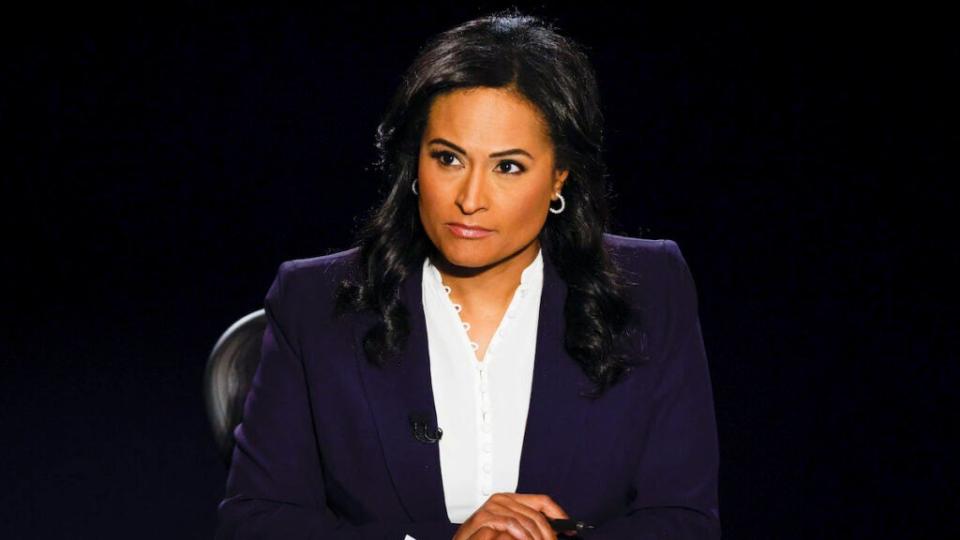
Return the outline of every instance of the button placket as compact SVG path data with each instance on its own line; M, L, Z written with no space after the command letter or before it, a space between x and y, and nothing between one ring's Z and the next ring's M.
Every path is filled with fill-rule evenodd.
M478 369L480 407L481 415L478 442L480 443L479 464L481 469L480 480L481 495L488 496L492 493L492 421L488 374L487 366L479 364Z
M495 420L491 406L492 396L488 377L490 364L489 360L499 355L509 332L513 331L513 326L526 308L524 302L528 302L532 286L529 275L524 275L500 324L493 334L483 359L477 359L476 354L480 344L470 339L471 324L461 318L463 306L452 301L452 288L442 283L442 275L434 268L435 281L446 294L447 305L452 307L463 330L461 343L467 344L475 367L477 371L474 375L476 410L478 412L476 432L477 452L477 462L475 492L480 494L481 500L490 496L494 491L493 472L493 424Z
M431 265L432 275L436 278L431 285L435 299L444 300L446 317L444 324L448 332L456 330L454 324L458 322L462 330L458 337L454 334L446 337L455 339L445 342L461 352L454 351L454 359L460 370L466 369L472 364L477 371L473 373L460 371L460 375L471 375L469 384L475 385L466 397L474 399L475 423L472 427L476 468L472 468L473 484L470 489L479 505L499 488L493 477L494 431L492 422L499 421L499 413L493 411L491 404L493 396L489 379L489 370L499 359L491 364L490 360L501 354L499 349L505 349L505 356L512 356L513 334L520 331L512 329L531 308L529 304L534 293L539 291L539 260L524 272L513 297L491 338L484 357L478 359L476 354L480 344L470 339L471 323L463 320L462 315L463 306L453 302L451 287L443 283L443 277L437 268ZM510 455L502 455L504 448L498 448L498 459L507 460L503 463L498 462L499 467L511 467ZM469 351L470 362L465 363L460 359L466 357ZM510 421L511 414L507 414L506 420ZM499 406L501 395L496 398ZM438 294L442 290L446 295Z

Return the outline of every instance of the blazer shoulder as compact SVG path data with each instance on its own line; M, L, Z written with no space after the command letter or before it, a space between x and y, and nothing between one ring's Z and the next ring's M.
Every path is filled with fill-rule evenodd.
M621 272L621 278L627 281L627 288L634 303L640 307L646 322L661 330L655 331L653 335L665 335L694 321L698 321L699 311L698 290L690 269L678 243L671 239L645 239L616 235L605 235L605 241L610 247L612 256Z
M280 263L274 281L273 287L287 292L290 297L301 299L309 298L315 300L328 299L340 282L352 275L359 257L359 246L346 249L319 256L286 260Z
M636 277L648 276L654 279L662 279L668 277L662 271L686 266L679 245L675 240L663 238L659 239L641 238L609 233L603 233L604 243L615 262L630 274L640 274Z
M664 243L669 240L661 239L653 239L634 237L604 232L603 235L604 244L612 251L616 254L626 253L630 255L649 256L654 252L661 249Z
M346 249L323 255L305 258L292 259L281 262L277 273L287 280L292 279L299 279L303 276L315 276L352 270L359 256L359 246Z

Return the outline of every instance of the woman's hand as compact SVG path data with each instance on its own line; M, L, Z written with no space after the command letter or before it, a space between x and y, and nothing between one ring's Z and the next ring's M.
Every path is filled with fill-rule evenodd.
M534 494L497 493L489 497L486 502L471 515L458 529L453 540L555 540L557 536L546 518L568 518L567 513L547 495Z
M470 536L469 540L516 540L509 532L499 531L485 527L481 527L477 532Z

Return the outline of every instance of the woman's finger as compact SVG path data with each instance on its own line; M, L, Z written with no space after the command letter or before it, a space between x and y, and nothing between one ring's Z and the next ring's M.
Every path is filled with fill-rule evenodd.
M498 502L489 500L475 515L479 527L485 527L509 534L516 540L539 540L539 533L534 525L525 526L523 522L529 518L512 511Z
M535 510L539 511L554 519L568 519L569 516L560 505L555 502L552 498L544 494L523 494L513 493L508 495Z
M508 507L511 511L523 516L530 521L526 525L537 528L535 537L539 539L550 540L556 539L556 535L546 518L544 513L536 509L528 503L522 501L512 493L501 493L498 502L503 505Z
M509 497L504 494L494 494L487 501L484 506L491 512L510 523L516 523L522 530L525 535L523 538L528 538L532 540L546 540L554 538L550 536L544 537L542 529L537 522L535 516L531 515L531 510L524 505L511 501Z
M529 494L503 493L503 494L550 518L557 519L569 519L569 514L557 503L549 496L542 494ZM544 527L546 527L550 534L549 538L555 538L556 535L549 523L545 522ZM564 533L567 536L575 536L577 531L568 531Z
M458 532L457 538L468 538L472 540L483 540L509 534L512 540L557 540L557 534L550 525L546 518L570 518L565 510L550 497L542 494L521 494L505 492L492 495L467 521ZM568 531L564 536L570 536L577 533ZM480 530L487 527L487 532Z
M525 532L520 529L516 531L517 536L510 532L510 526L500 515L489 512L485 507L481 507L464 523L458 529L453 540L492 540L503 533L512 539L521 540L526 540Z
M492 528L483 526L479 528L470 536L468 540L495 540L504 536L509 540L513 540L513 538L508 532L502 532Z

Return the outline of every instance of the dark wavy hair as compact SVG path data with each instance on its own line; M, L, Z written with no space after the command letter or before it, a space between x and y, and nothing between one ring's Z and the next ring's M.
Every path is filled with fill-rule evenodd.
M597 398L633 367L627 356L618 350L619 341L631 333L632 311L624 289L625 279L603 246L603 235L609 219L608 198L612 198L602 154L602 116L596 77L585 52L577 43L558 34L553 24L511 8L463 23L434 37L421 50L405 74L377 130L377 169L387 181L382 202L372 209L355 233L360 259L356 275L340 283L336 295L336 314L346 311L371 311L381 318L362 339L367 359L380 367L405 345L409 332L409 312L398 294L402 280L415 273L425 258L436 249L422 227L418 211L418 199L409 189L417 171L421 138L433 100L444 93L471 87L503 88L513 90L538 108L546 121L556 157L555 170L570 170L564 186L566 206L564 213L550 214L538 237L545 257L549 257L568 287L564 313L566 324L564 347L596 386L586 397Z

